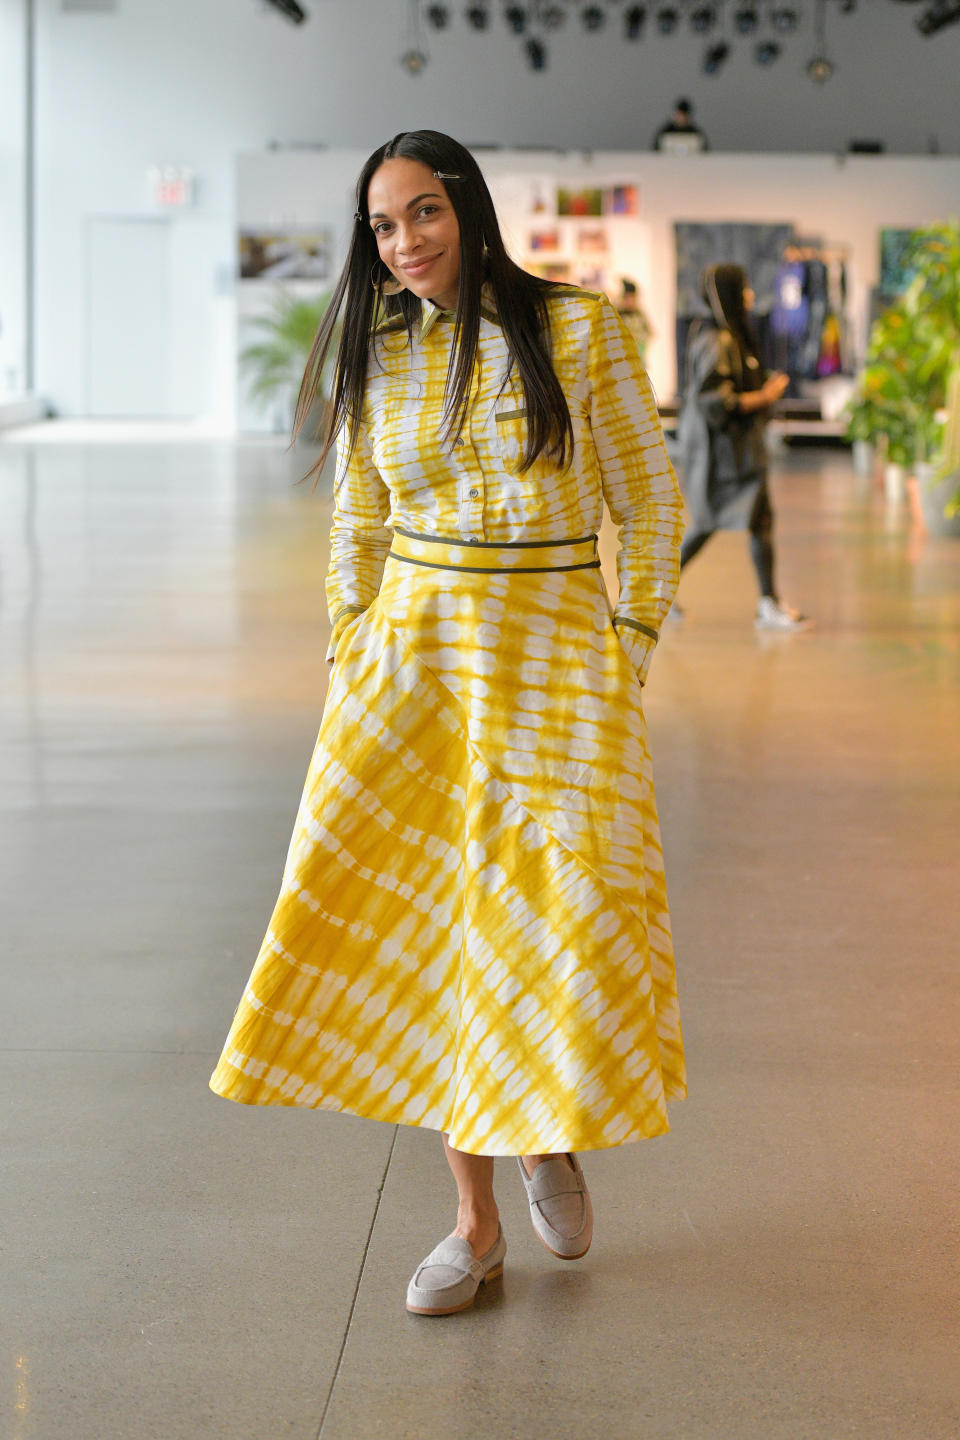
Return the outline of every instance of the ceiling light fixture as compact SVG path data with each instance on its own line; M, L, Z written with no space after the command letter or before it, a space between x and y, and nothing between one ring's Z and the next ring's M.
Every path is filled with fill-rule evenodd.
M558 30L563 24L566 18L566 12L563 6L559 4L545 4L539 9L538 18L546 30Z
M527 20L527 13L524 6L513 4L507 6L504 11L504 18L509 28L516 34L523 34L526 28Z
M704 75L715 75L720 71L728 58L730 53L730 47L727 42L722 41L709 46L705 54L702 65Z
M646 6L635 4L627 8L624 13L624 29L625 37L629 40L637 40L641 38L646 20Z
M543 42L534 37L529 37L525 42L524 47L529 68L535 71L544 71L547 66L547 51Z
M717 17L715 4L695 4L692 9L690 15L691 26L696 33L705 34L713 28Z
M675 6L667 5L660 7L657 12L656 19L657 28L661 34L668 35L674 32L679 22L679 13Z
M400 63L412 76L421 73L428 63L428 57L425 51L415 48L411 48L403 53L400 58Z
M743 5L734 12L734 26L738 33L745 35L753 33L758 28L760 17L756 5Z
M465 14L467 21L475 30L480 31L487 30L489 23L489 12L485 4L472 4L467 7Z
M814 23L814 53L806 68L808 76L818 84L823 84L831 78L836 68L827 53L826 26L826 0L815 0Z
M773 5L770 11L770 20L773 28L782 34L792 33L797 27L799 22L799 16L797 10L792 6Z
M757 43L754 53L754 57L757 64L765 67L774 63L780 57L781 49L779 43L773 40L765 40Z
M937 1L916 18L915 25L920 34L927 37L952 24L960 22L960 4L953 0L935 0Z
M445 4L435 3L427 6L425 12L426 19L433 28L440 30L447 27L451 15L448 8Z
M307 13L296 0L267 0L268 5L275 9L288 20L295 24L303 24L307 17Z
M585 29L592 32L596 32L603 28L606 20L606 15L599 5L591 4L584 7L581 13L581 20Z

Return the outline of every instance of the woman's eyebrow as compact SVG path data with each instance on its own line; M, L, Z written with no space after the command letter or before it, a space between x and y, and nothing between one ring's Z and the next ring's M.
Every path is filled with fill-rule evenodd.
M404 208L408 210L412 209L423 200L427 198L444 198L437 192L425 192L411 199ZM370 219L390 218L385 214L385 212L370 212Z

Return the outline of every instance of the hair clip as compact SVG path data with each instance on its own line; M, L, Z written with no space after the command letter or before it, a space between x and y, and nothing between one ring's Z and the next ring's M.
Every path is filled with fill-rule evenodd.
M354 214L354 222L362 222L363 218L361 211L357 210Z
M464 178L462 175L454 173L446 173L438 170L434 172L435 177L443 181L460 181Z

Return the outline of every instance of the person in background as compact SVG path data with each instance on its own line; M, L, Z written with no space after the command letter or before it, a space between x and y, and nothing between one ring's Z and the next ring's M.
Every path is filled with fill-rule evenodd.
M764 372L747 312L753 300L742 268L734 263L709 266L702 279L702 293L710 315L694 322L688 339L684 370L684 388L676 435L682 468L681 482L691 519L681 548L681 568L688 564L718 529L747 529L760 593L754 622L759 629L792 630L807 628L810 620L783 604L777 592L774 573L773 512L768 488L765 429L770 409L785 392L789 377L779 372ZM675 620L684 613L674 606Z
M646 352L647 346L654 333L653 328L641 303L639 288L635 281L623 276L621 283L621 294L616 304L617 312L636 342L641 359L646 363Z
M708 141L703 131L694 123L692 103L688 99L682 98L676 101L669 120L658 130L653 143L654 150L678 154L695 153L709 149Z

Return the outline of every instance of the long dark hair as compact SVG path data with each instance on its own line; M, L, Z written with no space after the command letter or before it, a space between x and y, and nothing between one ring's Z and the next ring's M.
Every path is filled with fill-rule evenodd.
M734 339L739 355L742 374L756 377L757 387L765 376L760 360L758 343L748 315L745 300L747 277L742 267L731 263L710 265L704 272L701 283L702 296L710 308L714 320L719 327L728 330Z
M310 473L318 474L345 423L348 427L348 454L355 446L364 402L371 335L382 320L401 315L410 341L421 316L421 300L406 289L395 295L384 294L383 283L389 275L379 258L376 238L369 223L368 188L372 175L386 159L407 158L424 164L440 179L454 210L460 231L460 269L454 333L444 392L445 441L453 441L462 431L479 337L482 286L488 281L510 356L507 377L517 370L527 412L526 445L520 469L526 469L545 451L563 469L573 451L573 431L568 405L552 365L547 298L554 285L522 270L507 256L491 196L477 162L464 146L438 131L402 132L372 154L362 168L356 187L356 210L347 258L313 345L299 393L294 422L294 439L301 432L316 396L342 308L343 319L320 458Z

